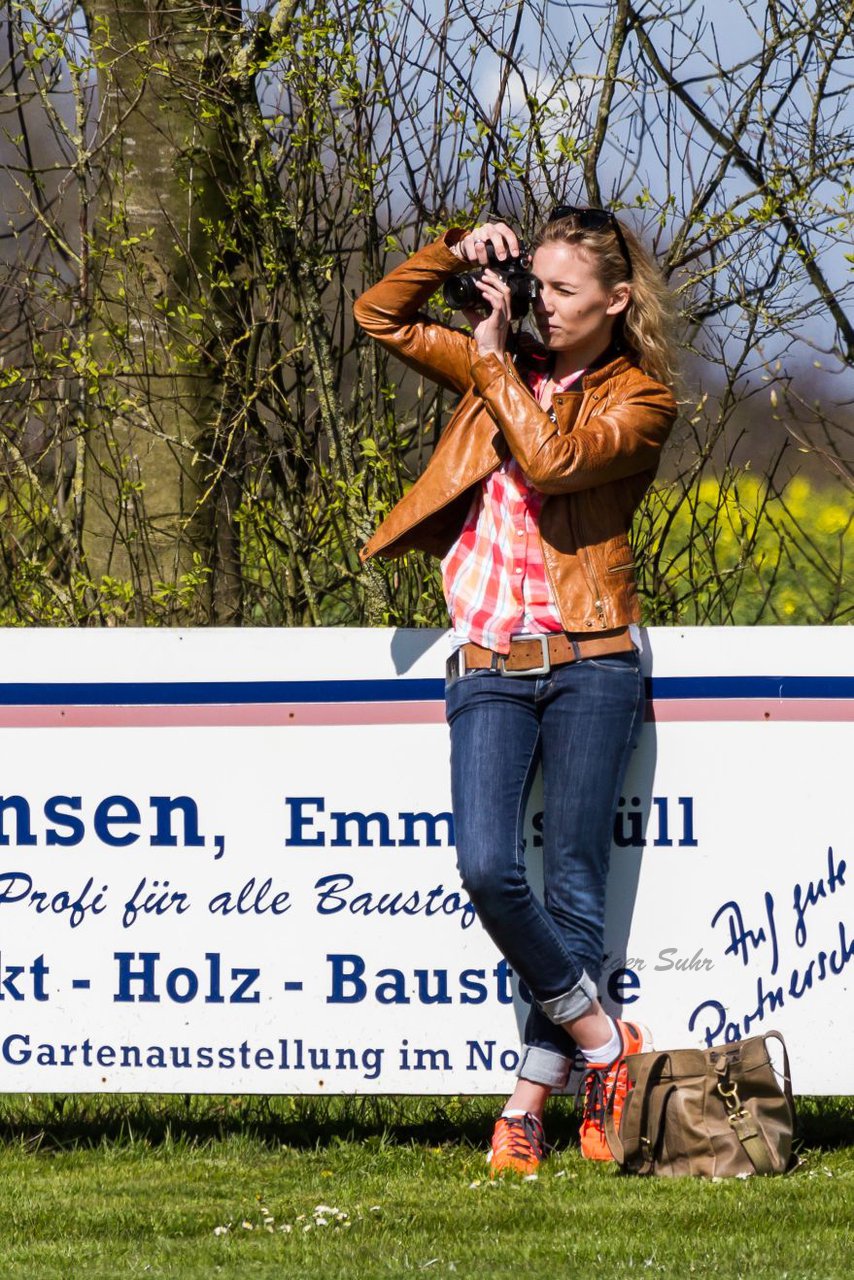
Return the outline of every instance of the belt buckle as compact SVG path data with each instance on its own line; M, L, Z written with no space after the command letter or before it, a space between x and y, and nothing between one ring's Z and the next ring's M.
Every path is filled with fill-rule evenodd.
M499 659L499 669L502 674L508 677L539 675L550 674L551 664L548 648L548 635L544 633L533 635L521 633L510 637L511 643L516 639L523 639L527 641L536 641L540 644L542 652L542 665L515 671L507 670L505 664L506 656L502 655Z
M465 645L460 645L449 657L446 666L447 674L449 678L459 678L465 676L468 670L465 660Z

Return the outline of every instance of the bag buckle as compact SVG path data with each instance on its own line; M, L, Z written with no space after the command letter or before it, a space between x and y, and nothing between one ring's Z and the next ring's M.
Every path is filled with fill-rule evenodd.
M717 1090L723 1101L731 1122L734 1117L738 1116L742 1109L737 1087L735 1082L727 1082L726 1087L724 1079L719 1079L717 1086Z

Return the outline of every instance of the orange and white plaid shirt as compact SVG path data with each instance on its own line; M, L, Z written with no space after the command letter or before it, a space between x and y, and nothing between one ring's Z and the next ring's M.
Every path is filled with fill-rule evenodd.
M508 653L512 635L561 632L563 628L548 579L539 532L539 518L544 495L533 488L514 458L510 456L481 483L458 539L442 561L443 587L454 630L453 642L456 646L469 641L500 653ZM528 380L533 393L540 400L548 378L535 371ZM582 375L583 369L554 384L554 391L564 390Z

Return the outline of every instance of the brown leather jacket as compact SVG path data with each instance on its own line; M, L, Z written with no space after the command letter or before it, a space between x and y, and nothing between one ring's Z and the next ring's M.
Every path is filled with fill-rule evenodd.
M581 387L554 396L555 422L540 408L523 379L526 367L545 360L545 350L531 341L505 362L493 354L481 357L471 336L427 317L419 311L448 275L466 268L448 248L466 233L454 229L404 262L357 300L354 315L364 330L418 372L460 394L460 400L424 472L383 521L361 552L363 560L376 554L390 558L416 548L443 557L458 536L471 505L473 490L511 451L532 484L545 494L539 525L546 566L565 629L574 633L610 629L640 620L634 566L628 535L633 514L655 475L662 446L672 426L677 409L670 391L641 372L625 355L615 355L583 376Z

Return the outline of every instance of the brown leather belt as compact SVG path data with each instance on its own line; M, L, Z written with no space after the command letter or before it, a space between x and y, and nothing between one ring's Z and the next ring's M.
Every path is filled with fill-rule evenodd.
M448 677L461 676L472 670L493 670L506 675L523 675L546 674L552 667L582 659L616 653L633 651L635 647L627 626L593 636L580 636L569 633L558 633L511 638L509 654L504 655L470 642L463 645L448 658L447 669Z

